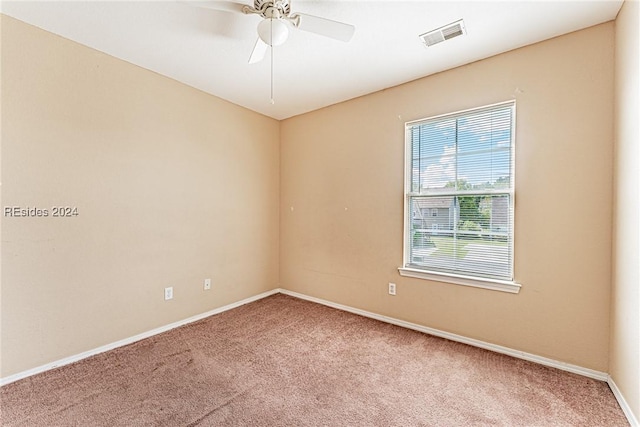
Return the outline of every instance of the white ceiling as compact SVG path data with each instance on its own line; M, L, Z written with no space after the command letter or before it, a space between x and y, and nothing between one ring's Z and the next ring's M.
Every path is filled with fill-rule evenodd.
M1 1L2 13L13 17L266 115L279 119L286 118L396 85L523 46L614 19L624 0L586 1L401 1L291 0L291 11L319 16L356 25L356 33L349 44L298 30L292 31L286 43L274 49L274 77L275 104L270 104L270 63L268 55L261 63L249 65L247 61L256 38L256 27L261 18L255 15L247 15L197 8L180 1L85 1L67 2ZM418 35L460 19L464 19L468 34L428 48L420 42Z

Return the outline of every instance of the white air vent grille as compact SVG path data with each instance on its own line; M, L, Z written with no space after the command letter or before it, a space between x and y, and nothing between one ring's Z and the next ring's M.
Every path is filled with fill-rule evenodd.
M460 20L453 23L444 26L434 30L430 31L419 36L427 47L432 46L443 41L465 34L465 28L463 20Z

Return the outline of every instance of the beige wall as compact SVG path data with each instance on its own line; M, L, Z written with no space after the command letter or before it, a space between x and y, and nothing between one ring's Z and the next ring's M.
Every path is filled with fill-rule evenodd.
M278 287L279 123L161 76L22 23L2 15L2 206L50 208L57 205L77 206L79 215L72 218L2 218L2 371L3 377L140 333ZM163 287L174 286L175 298L169 302L163 301ZM213 290L204 293L202 280L213 278Z
M614 117L614 23L605 24L524 48L278 123L183 85L3 16L2 35L2 206L78 206L79 216L72 218L2 218L1 360L3 377L112 342L280 286L298 292L590 368L611 372L629 402L638 402L638 245L638 189L637 2L626 3L615 27L617 121ZM513 99L517 99L516 198L516 279L524 286L518 295L401 277L396 272L402 261L404 121ZM613 212L613 125L617 134L616 208ZM174 285L175 300L163 302L162 289ZM390 298L385 291L390 280L398 284L398 295ZM212 277L214 290L202 292L202 279ZM617 224L613 268L611 220ZM615 286L610 300L612 273ZM636 95L626 89L635 84Z
M639 124L640 110L639 106L640 90L639 80L640 72L639 58L640 46L640 9L638 1L626 1L616 21L615 30L616 43L615 48L616 65L615 82L615 133L616 141L615 160L613 268L613 282L609 373L622 392L635 415L636 419L640 420L640 211L640 128Z
M283 121L281 128L280 279L283 288L473 338L601 371L608 369L609 312L611 257L613 122L613 23L607 23ZM519 295L402 277L396 271L402 264L404 122L507 100L517 98L515 276L523 287ZM387 282L397 283L397 297L387 295Z

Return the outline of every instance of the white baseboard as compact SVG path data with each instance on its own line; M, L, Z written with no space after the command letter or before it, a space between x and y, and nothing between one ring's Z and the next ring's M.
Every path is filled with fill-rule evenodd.
M626 417L632 427L640 427L636 417L612 378L606 373L525 352L443 331L389 317L314 297L284 289L279 289L280 293L328 306L334 308L417 331L473 346L551 367L581 375L587 377L607 382Z
M567 363L525 352L447 332L405 321L385 316L359 309L291 291L284 289L279 289L280 293L317 303L370 318L439 337L458 342L525 360L585 376L591 378L603 381L607 381L609 377L607 373L594 370Z
M278 293L280 289L273 289L273 290L262 293L225 306L178 321L116 342L112 343L78 354L71 356L15 374L0 379L0 386L2 386L49 370L76 362L89 357L151 337L170 330L238 307Z
M203 313L109 344L6 377L0 379L0 386L4 385L59 367L73 363L89 357L133 343L190 323L221 313L275 294L280 293L377 320L458 342L525 360L607 382L632 427L640 427L637 419L612 378L606 373L555 360L529 353L447 332L378 314L299 293L280 288L271 290L213 310Z
M612 377L609 374L607 381L609 386L617 400L629 422L631 427L640 427L638 420L632 411L626 400L619 389Z

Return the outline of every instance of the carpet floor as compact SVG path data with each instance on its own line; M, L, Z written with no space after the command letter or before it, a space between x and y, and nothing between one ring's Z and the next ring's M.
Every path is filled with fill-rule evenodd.
M5 426L270 426L624 426L629 425L606 383L384 323L284 295L278 294L91 358L0 387L0 425Z

